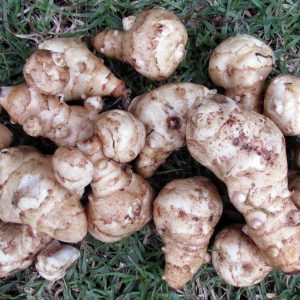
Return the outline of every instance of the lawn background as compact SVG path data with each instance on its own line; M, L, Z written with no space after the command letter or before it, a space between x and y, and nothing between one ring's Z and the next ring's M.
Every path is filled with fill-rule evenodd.
M104 58L106 65L132 89L132 97L156 87L166 82L188 82L201 83L211 88L215 88L207 76L207 68L210 52L226 37L239 33L253 34L264 40L275 50L276 66L269 79L280 73L289 73L300 75L300 1L263 1L257 0L245 1L151 1L147 0L135 1L98 1L94 0L76 1L50 1L0 0L0 86L23 82L22 70L25 60L34 50L38 42L51 37L60 36L74 36L83 37L90 46L90 38L98 31L107 27L121 29L121 16L128 16L144 9L161 6L175 13L181 18L188 30L189 37L186 58L171 78L166 81L153 82L142 77L126 64ZM172 291L161 279L164 261L160 248L163 244L156 235L154 226L151 222L141 231L117 243L108 245L89 237L80 245L81 257L64 278L54 283L43 280L32 267L7 279L0 280L0 299L155 299L300 299L300 277L285 275L278 271L272 271L264 281L254 287L237 289L223 283L214 271L211 265L204 266L190 283L181 291ZM229 203L225 186L210 172L192 160L185 148L172 155L149 181L158 192L164 184L175 178L184 178L197 175L208 176L215 182L225 202L225 207L222 220L217 227L217 232L225 225L243 221L243 219ZM13 130L15 136L14 145L32 144L45 153L52 154L56 147L46 139L25 136L20 126L11 124L7 115L2 111L0 119ZM296 138L287 138L287 148L290 169L295 169L294 157L296 148L300 141ZM107 98L106 109L122 106L122 102Z

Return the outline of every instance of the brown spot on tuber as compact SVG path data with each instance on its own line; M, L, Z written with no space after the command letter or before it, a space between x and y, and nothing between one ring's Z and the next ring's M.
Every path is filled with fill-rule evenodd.
M167 120L167 124L168 128L172 129L173 130L177 130L181 128L181 121L179 117L168 117Z

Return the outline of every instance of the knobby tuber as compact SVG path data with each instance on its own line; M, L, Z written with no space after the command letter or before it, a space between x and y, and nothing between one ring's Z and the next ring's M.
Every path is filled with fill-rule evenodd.
M84 141L92 137L94 132L94 122L97 115L95 112L91 112L79 106L70 106L62 101L59 101L57 97L51 96L46 96L38 93L33 89L24 84L14 86L0 88L0 103L10 116L13 122L17 123L23 126L24 131L31 136L41 136L49 138L58 145L74 145L79 142Z
M297 77L289 75L281 75L274 78L270 83L265 94L264 103L264 112L268 117L272 119L275 124L279 127L284 135L292 136L296 135L300 135L300 77Z
M274 123L266 117L255 112L241 110L233 100L217 94L209 94L200 102L195 102L187 127L187 145L190 152L196 160L214 172L220 179L226 183L230 199L235 206L244 216L247 224L242 230L253 240L260 250L263 258L269 265L287 272L296 272L300 270L300 256L298 250L300 246L300 211L296 208L291 199L287 181L287 162L284 137Z
M65 276L69 267L78 259L80 255L80 251L74 247L68 245L62 244L57 241L53 241L45 248L39 253L37 257L37 261L35 265L37 270L42 277L46 279L51 281L60 279Z
M111 71L105 67L102 61L93 54L80 39L72 38L55 38L45 41L38 45L39 49L30 56L25 65L23 73L28 85L40 93L47 95L57 95L62 96L64 100L85 99L91 97L103 96L108 95L112 95L116 97L122 96L126 91L124 82L115 77Z
M51 240L51 238L45 234L41 233L36 233L32 230L30 226L26 225L17 224L9 223L4 223L0 220L0 278L5 277L21 270L25 269L31 265L39 251L45 247Z
M33 147L18 147L5 149L0 152L0 183L1 187L0 202L0 217L3 222L11 222L30 225L35 232L40 232L45 233L54 238L62 241L75 243L80 241L87 235L87 222L84 210L80 203L81 194L67 190L56 181L52 165L52 157L38 153Z
M136 71L153 80L160 80L168 78L175 70L184 57L186 44L188 39L187 32L184 26L178 17L172 13L162 8L154 8L142 12L135 16L130 16L122 19L123 27L123 31L115 30L108 30L98 33L93 40L93 44L96 50L105 55L128 63L134 67Z
M152 203L154 195L151 186L141 177L135 174L125 165L120 164L112 160L107 159L102 152L102 146L99 138L95 136L92 140L79 145L79 149L93 162L94 170L93 179L91 183L92 193L89 197L87 209L88 227L90 233L96 238L104 242L115 242L141 229L152 217Z
M228 284L238 287L244 287L251 286L258 283L264 279L272 269L272 268L265 263L257 247L254 243L242 230L242 225L233 225L223 229L220 233L218 233L213 244L212 261L214 267L218 275Z
M181 289L196 273L202 265L210 261L210 257L207 253L208 244L214 228L220 218L222 211L222 201L215 186L207 179L203 177L195 177L187 179L174 180L167 184L160 192L154 202L154 220L158 233L161 237L165 245L162 249L165 254L165 268L163 277L167 282L169 286L175 289Z
M211 55L209 62L209 75L211 79L215 84L224 88L227 96L236 101L243 109L250 110L254 110L258 112L262 112L264 82L269 73L271 72L275 62L273 50L261 40L249 35L236 35L238 36L228 38L215 48Z
M136 162L136 172L144 177L148 177L152 176L158 167L165 162L168 157L173 151L177 150L185 144L185 139L186 123L188 116L188 112L196 98L202 99L209 90L205 86L189 83L174 84L170 84L164 85L152 91L134 98L129 107L129 111L143 123L146 129L146 142L145 146L140 153Z

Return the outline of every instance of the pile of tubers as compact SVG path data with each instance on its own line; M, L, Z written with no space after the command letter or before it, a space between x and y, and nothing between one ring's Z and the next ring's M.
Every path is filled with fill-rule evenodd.
M300 135L300 78L290 75L281 75L273 78L265 92L265 80L274 67L275 61L273 50L261 40L249 35L237 35L222 42L212 53L209 62L209 76L216 85L224 88L226 97L202 85L191 83L174 83L166 84L133 99L127 110L114 109L103 112L104 96L129 98L129 90L79 38L55 38L44 41L28 59L24 67L25 84L0 88L0 104L14 123L20 124L28 136L48 138L58 146L53 155L43 155L31 146L10 147L13 135L5 126L0 123L0 277L5 277L26 268L34 262L39 275L49 280L58 280L66 274L67 270L80 256L79 249L66 243L80 243L88 233L104 243L116 242L139 230L153 218L158 234L164 242L165 266L163 278L171 288L180 289L193 278L202 265L211 261L218 275L228 284L239 287L251 286L263 280L274 267L290 274L300 271L300 177L294 174L289 186L284 135ZM184 58L188 36L184 25L173 13L161 8L154 8L123 19L123 31L106 30L97 34L92 41L94 48L102 54L131 64L136 71L152 80L169 78ZM243 214L246 224L236 224L222 229L211 244L211 255L207 250L215 228L222 214L222 200L215 185L205 177L194 177L170 181L157 195L145 178L151 177L172 153L185 145L194 159L209 169L226 184L230 200L237 210ZM89 184L91 188L88 204L84 207L79 200ZM69 105L69 101L83 99L83 106ZM133 160L135 173L130 165Z

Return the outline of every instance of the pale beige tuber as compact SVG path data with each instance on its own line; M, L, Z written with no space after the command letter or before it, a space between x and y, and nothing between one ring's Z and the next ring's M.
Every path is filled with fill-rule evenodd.
M55 175L55 177L60 184L69 190L78 191L83 191L85 187L89 185L93 177L94 172L94 168L92 163L82 152L77 149L73 147L59 147L55 152L52 158L52 164Z
M275 62L274 54L272 49L262 41L253 36L247 35L236 35L238 36L228 38L215 48L211 55L209 62L209 75L211 79L215 84L224 88L227 96L234 100L244 109L249 110L253 110L258 112L262 112L264 82L269 73L271 72Z
M5 149L3 148L8 148L12 142L13 138L13 134L12 133L5 125L1 124L0 125L0 150Z
M152 176L158 167L163 164L172 152L179 149L185 145L185 139L186 123L188 116L188 112L196 98L202 99L209 90L205 86L189 83L174 84L170 84L164 85L152 91L134 98L129 107L129 111L136 117L142 121L146 129L146 142L145 146L140 153L136 162L136 172L144 177L148 177Z
M10 223L4 223L0 220L0 278L8 276L25 269L31 265L35 259L36 256L42 248L43 249L51 240L51 238L45 234L41 233L36 233L27 225L16 224Z
M242 225L233 225L224 229L218 233L213 244L212 261L214 267L218 275L228 284L238 287L247 287L258 283L264 279L272 269L272 268L265 263L257 247L254 243L242 230Z
M108 158L123 163L129 162L135 159L145 144L146 133L143 123L131 114L125 111L115 109L102 113L97 120L95 127L95 133L99 138L101 142L104 155Z
M153 80L160 80L168 78L175 70L184 57L185 53L185 48L188 38L186 29L178 17L172 13L162 8L154 8L142 12L135 16L130 16L122 19L123 27L123 31L115 30L108 30L98 33L93 40L93 44L96 50L105 55L129 63L139 73Z
M5 149L0 152L0 183L1 187L0 202L0 217L3 222L11 222L30 225L35 232L40 232L45 233L54 238L62 241L75 243L80 241L87 235L87 222L84 210L80 203L81 194L67 190L56 181L52 165L52 157L38 153L33 147L18 147Z
M281 130L283 134L289 136L300 135L300 77L297 77L289 75L280 75L272 79L269 85L265 94L264 103L264 114L268 116Z
M24 76L29 86L38 92L47 95L59 95L65 100L84 99L92 97L91 99L98 100L95 97L110 95L117 97L122 96L126 91L124 82L115 77L111 71L105 67L102 61L93 54L80 39L72 38L54 38L45 41L38 45L39 49L29 57L24 67Z
M207 179L203 177L195 177L187 179L174 180L167 184L160 192L154 202L154 220L157 230L165 245L162 249L165 255L165 267L163 279L166 280L169 286L175 289L181 289L187 282L191 280L202 265L210 261L210 256L207 252L208 245L215 226L219 220L222 212L222 201L215 186Z
M42 136L48 138L59 145L73 145L86 140L92 137L94 132L94 122L97 114L89 111L79 106L70 106L62 101L59 101L57 97L43 95L38 93L24 84L14 86L0 88L0 104L10 116L13 122L17 123L23 126L23 130L30 136Z
M227 186L230 199L235 206L244 216L247 224L242 230L253 240L259 249L263 258L268 264L285 272L300 272L300 254L298 250L300 246L300 213L291 200L287 179L287 161L284 138L280 131L272 121L266 117L255 112L241 110L233 100L217 94L208 94L202 101L196 102L191 113L189 122L187 126L187 148L195 159L215 173Z
M37 257L37 261L35 265L37 270L42 277L46 279L51 281L58 280L65 276L67 272L69 267L78 259L80 255L80 251L74 247L68 245L62 244L57 241L53 241L44 249L39 253Z
M141 229L152 217L152 203L154 196L151 186L141 177L133 173L127 166L108 159L102 154L102 146L100 140L96 136L91 140L78 146L79 148L93 163L94 169L93 179L91 183L92 193L89 197L89 202L87 208L88 228L90 233L96 238L104 242L115 242Z

